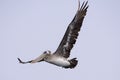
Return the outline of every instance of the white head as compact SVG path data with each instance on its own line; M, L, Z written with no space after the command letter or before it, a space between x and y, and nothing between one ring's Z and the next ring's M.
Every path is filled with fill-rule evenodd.
M45 51L42 53L47 54L51 54L51 51L49 50Z
M43 59L46 61L51 55L51 51L47 50L48 51L44 51L42 55L43 55Z

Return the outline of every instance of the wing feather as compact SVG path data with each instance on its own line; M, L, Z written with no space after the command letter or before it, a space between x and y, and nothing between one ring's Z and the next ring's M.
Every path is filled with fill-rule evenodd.
M80 31L82 24L84 18L86 14L88 6L87 3L88 5L88 0L87 2L83 2L82 6L80 8L80 1L79 3L77 12L71 23L69 25L67 29L61 42L59 46L55 52L54 55L57 55L62 56L66 58L68 58L70 54L70 52L73 47L73 45L74 45L79 34L78 32Z

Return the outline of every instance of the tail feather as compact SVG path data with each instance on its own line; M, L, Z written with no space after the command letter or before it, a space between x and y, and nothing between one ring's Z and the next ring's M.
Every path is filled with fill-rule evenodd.
M72 68L76 67L76 66L78 62L79 61L75 59L77 58L74 58L69 61L71 65L70 64L70 68Z
M70 64L69 66L63 68L71 68L71 69L76 67L77 63L78 65L78 60L75 59L77 58L74 58L69 60Z

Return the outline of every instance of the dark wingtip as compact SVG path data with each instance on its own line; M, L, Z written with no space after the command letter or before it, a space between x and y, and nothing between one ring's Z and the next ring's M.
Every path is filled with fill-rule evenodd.
M85 1L82 3L81 10L87 9L89 7L88 2L89 1Z

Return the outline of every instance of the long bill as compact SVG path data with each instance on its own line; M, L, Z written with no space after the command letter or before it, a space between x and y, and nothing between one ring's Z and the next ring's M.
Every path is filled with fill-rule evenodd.
M28 61L24 62L19 58L17 58L19 62L20 63L24 64L29 63L35 63L39 62L44 61L44 57L45 58L47 54L41 54L41 55L33 60Z
M24 64L29 63L33 62L31 61L33 60L24 62L19 58L17 58L19 62L20 63Z

